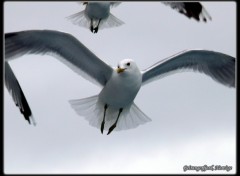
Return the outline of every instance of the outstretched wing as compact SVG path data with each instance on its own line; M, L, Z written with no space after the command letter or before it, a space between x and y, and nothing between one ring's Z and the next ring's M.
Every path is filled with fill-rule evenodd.
M17 107L18 106L20 110L20 111L23 115L25 118L29 123L30 125L31 121L32 121L35 126L35 122L32 116L32 113L27 101L23 92L18 81L15 76L8 62L5 62L5 82L6 86L14 101Z
M211 17L204 7L203 7L201 3L197 2L163 2L163 4L171 6L174 9L178 10L178 12L183 14L189 18L193 18L198 21L204 20L202 21L207 22L207 20L211 20Z
M5 59L8 60L8 59L21 56L25 54L53 54L53 56L59 56L61 57L56 57L72 69L84 77L96 83L96 82L102 86L104 86L109 79L112 73L112 68L106 64L95 55L91 51L75 38L71 35L66 33L56 31L44 30L33 30L31 31L26 31L10 33L5 34Z
M157 63L147 69L142 71L142 83L143 85L154 80L168 75L174 73L184 70L191 70L195 71L202 72L209 76L218 82L226 86L231 87L235 87L235 58L225 54L217 52L204 50L191 50L187 51L184 51L164 60Z

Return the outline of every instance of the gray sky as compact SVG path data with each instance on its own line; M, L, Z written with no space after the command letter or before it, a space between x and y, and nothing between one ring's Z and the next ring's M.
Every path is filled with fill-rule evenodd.
M183 173L183 165L190 165L196 166L211 165L233 166L232 174L236 171L236 89L226 87L215 82L211 78L199 73L187 72L175 74L153 82L141 88L135 100L140 109L151 118L152 122L140 126L134 129L112 133L108 136L90 125L70 107L68 100L85 98L100 93L100 88L78 75L56 59L50 56L29 55L9 62L20 83L37 122L37 127L31 126L25 121L5 88L4 99L4 173L11 173L168 173ZM236 57L236 4L232 2L203 2L203 4L212 17L212 21L205 23L198 23L194 20L190 20L169 7L157 2L125 2L111 10L114 15L126 23L123 26L101 30L96 34L92 34L88 29L73 25L66 17L85 8L75 2L4 2L4 33L36 29L46 29L57 30L70 33L80 41L106 63L116 67L118 61L127 58L134 59L142 70L161 60L186 49L201 48L221 52ZM209 171L209 173L226 173L226 171ZM189 171L186 173L197 173Z

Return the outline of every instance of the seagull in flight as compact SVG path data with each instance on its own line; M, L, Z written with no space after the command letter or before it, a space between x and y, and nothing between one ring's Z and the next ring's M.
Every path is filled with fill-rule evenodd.
M90 28L91 32L93 33L97 33L99 28L100 29L114 27L124 24L124 22L119 19L112 14L110 12L110 8L113 7L114 7L120 4L120 2L83 2L83 5L86 5L85 9L68 17L67 18L72 21L73 24L88 28Z
M171 74L186 70L196 71L204 74L210 77L217 82L228 87L235 87L235 58L231 56L218 52L200 49L186 50L176 54L168 58L161 60L144 70L140 70L134 60L130 59L125 59L119 62L116 67L111 67L96 56L84 45L70 34L57 31L45 30L30 30L5 34L5 80L6 86L20 110L23 114L26 120L31 121L29 117L33 115L19 84L8 63L12 59L28 54L49 54L55 57L61 61L74 71L78 73L85 78L90 81L97 84L102 88L99 94L91 97L69 101L72 107L80 116L84 116L90 125L100 129L101 133L108 129L108 135L113 131L127 130L133 128L152 120L140 110L134 102L136 96L141 87L153 81Z
M120 26L121 25L125 23L119 19L112 14L110 12L111 7L115 7L119 5L121 2L109 2L105 1L107 2L84 2L80 4L86 5L85 9L84 10L67 17L73 24L88 28L89 28L92 33L97 33L99 28L100 29L114 27ZM197 2L161 2L166 5L167 5L176 10L180 13L185 15L185 16L189 18L193 18L198 21L202 21L207 22L207 20L211 20L211 17L204 7L203 7L201 3Z

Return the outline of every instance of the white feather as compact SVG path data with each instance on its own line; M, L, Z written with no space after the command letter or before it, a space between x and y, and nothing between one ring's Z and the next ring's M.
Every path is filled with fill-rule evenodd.
M104 109L104 104L103 104L99 101L98 100L98 95L97 95L95 96L94 96L82 99L72 100L69 101L72 107L78 115L86 117L85 118L85 120L87 120L91 126L95 127L99 129L100 129L102 121L103 121ZM123 110L120 116L116 127L114 131L128 130L129 129L135 128L142 124L144 124L151 121L152 120L148 117L133 103L133 104L123 109ZM117 118L119 110L111 107L109 107L106 112L105 123L105 125L104 130L108 130L115 122Z
M85 11L83 9L83 11L76 13L67 17L66 18L71 21L74 25L77 25L82 27L89 28L90 26L90 19L85 15Z
M110 13L108 18L102 21L101 22L99 26L99 29L109 28L121 26L121 25L125 24L125 23L116 17L112 14Z

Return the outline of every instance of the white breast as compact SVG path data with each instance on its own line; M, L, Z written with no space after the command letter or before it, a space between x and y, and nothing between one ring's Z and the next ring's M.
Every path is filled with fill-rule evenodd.
M135 72L130 74L123 75L124 73L119 74L115 72L113 72L112 76L106 85L102 90L99 95L99 101L110 106L110 107L119 108L123 108L131 104L136 96L141 86L142 81L142 77L141 74Z

